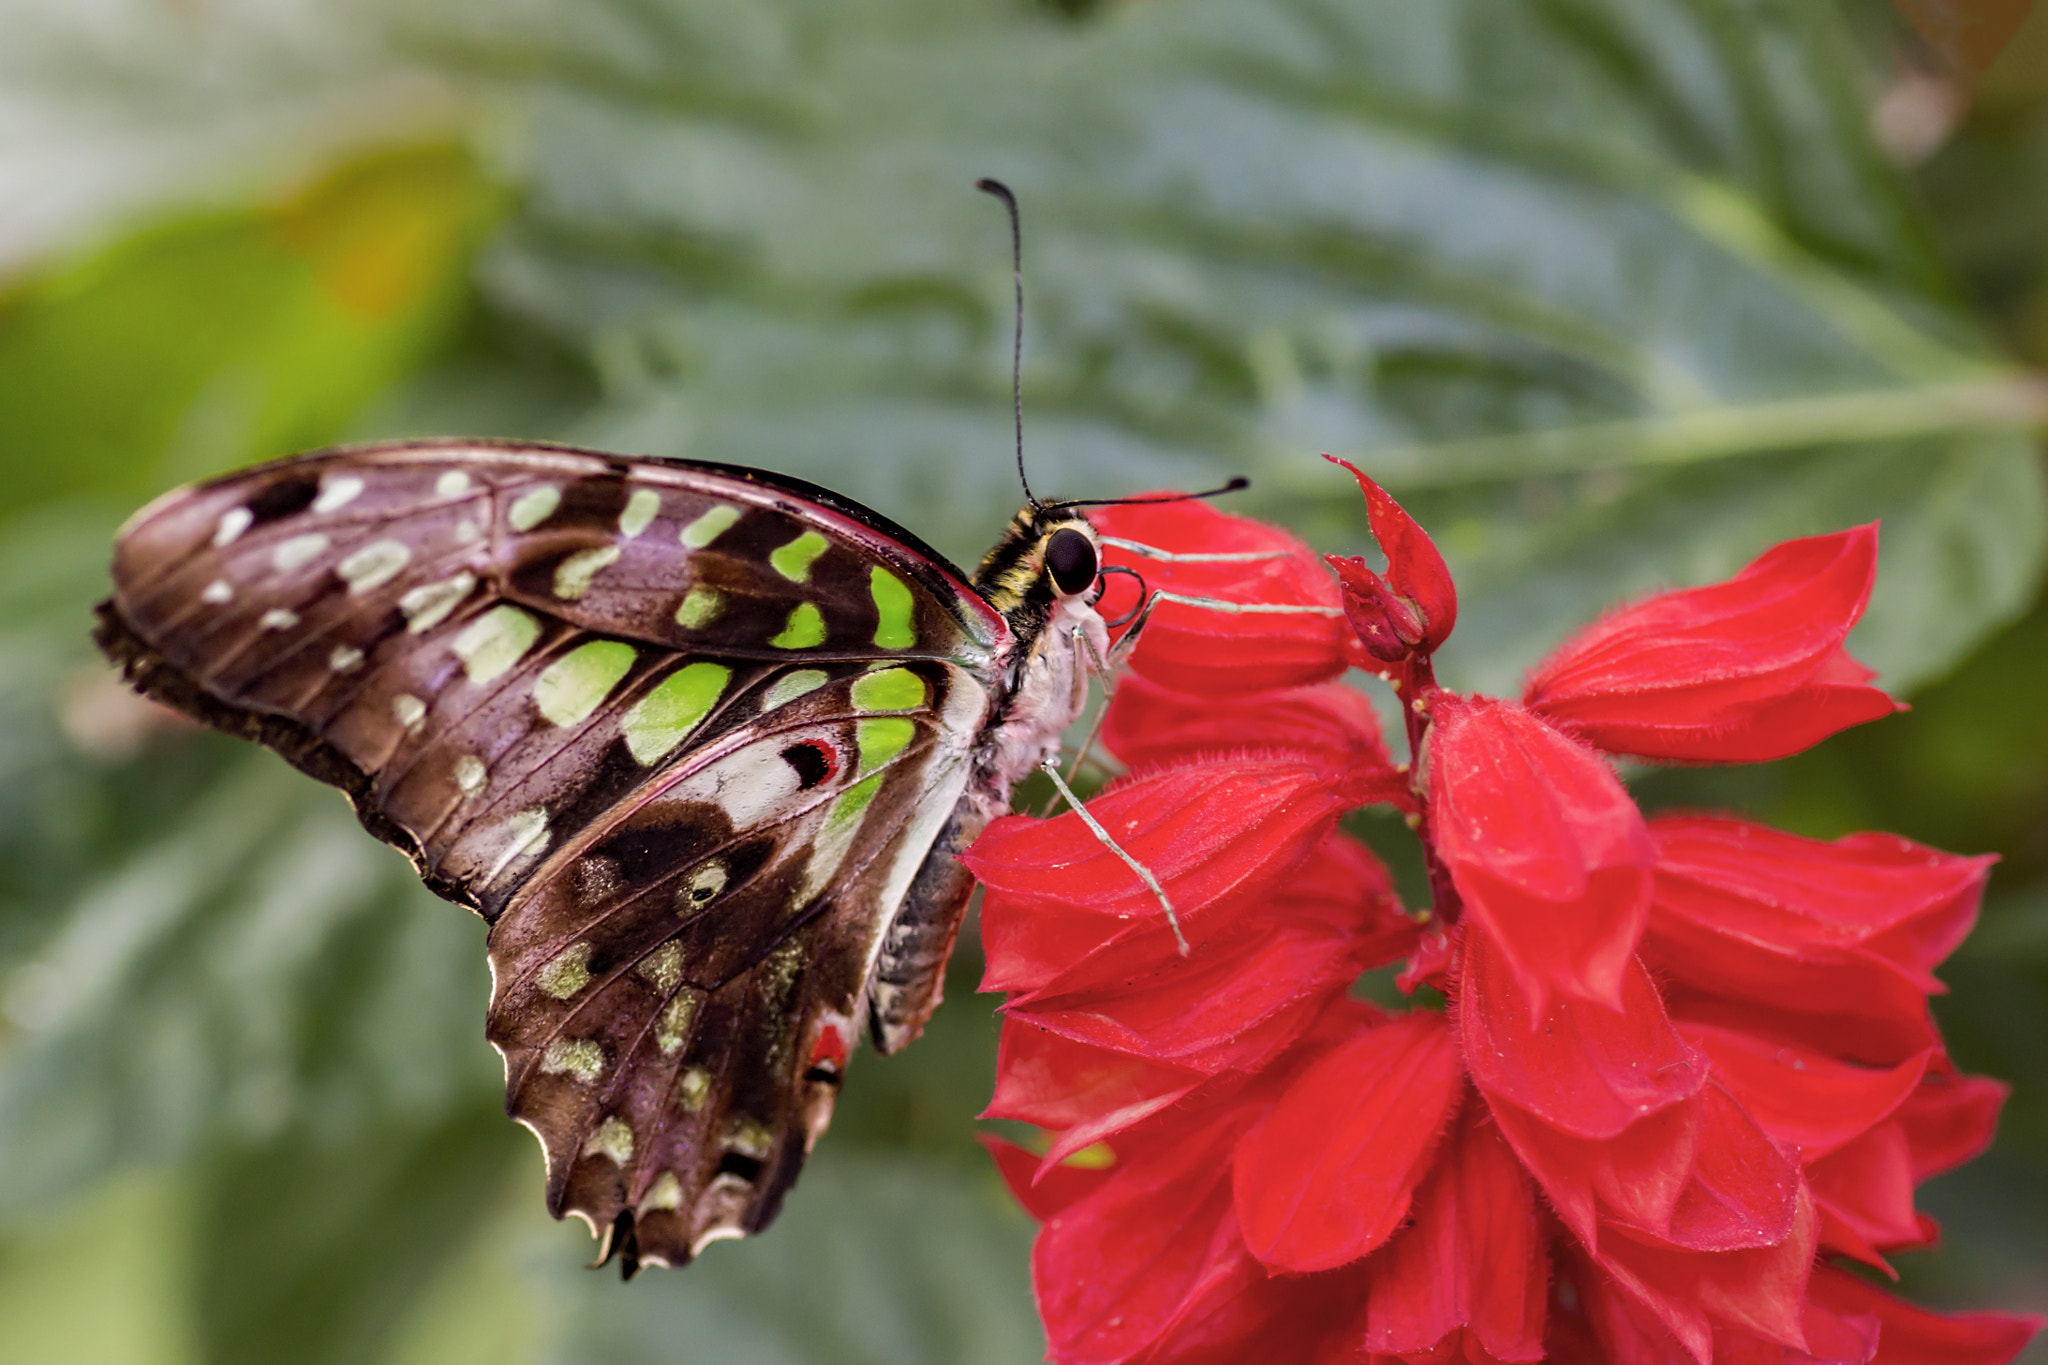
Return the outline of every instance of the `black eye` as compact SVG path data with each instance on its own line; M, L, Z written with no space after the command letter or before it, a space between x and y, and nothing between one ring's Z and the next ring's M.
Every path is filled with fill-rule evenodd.
M1061 595L1072 596L1085 592L1097 579L1099 567L1095 546L1086 535L1070 527L1056 530L1047 542L1043 561Z

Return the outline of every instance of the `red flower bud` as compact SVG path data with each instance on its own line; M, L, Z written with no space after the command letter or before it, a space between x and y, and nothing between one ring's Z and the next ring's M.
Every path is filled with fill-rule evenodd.
M1370 526L1388 565L1385 577L1371 571L1359 557L1326 557L1344 582L1347 614L1368 652L1391 663L1413 654L1428 655L1441 645L1453 630L1457 612L1456 591L1448 570L1432 540L1381 486L1348 462L1326 454L1324 458L1352 472L1366 499Z
M1529 676L1524 703L1606 751L1680 762L1753 762L1795 754L1842 729L1890 714L1899 706L1867 682L1873 675L1845 653L1842 642L1865 608L1875 574L1878 533L1874 524L1777 545L1725 583L1662 594L1612 613L1572 638Z

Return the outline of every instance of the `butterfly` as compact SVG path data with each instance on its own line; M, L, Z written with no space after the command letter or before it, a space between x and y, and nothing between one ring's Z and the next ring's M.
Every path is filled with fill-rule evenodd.
M942 975L972 887L956 856L1001 811L1020 777L1053 757L1111 651L1099 597L1103 540L1075 504L1029 503L969 580L907 530L820 487L753 469L508 442L428 441L318 451L170 492L122 529L95 638L139 690L209 725L258 741L348 795L366 828L410 856L429 888L485 917L493 982L487 1035L505 1059L507 1108L545 1147L549 1210L586 1219L600 1240L598 1263L683 1265L712 1240L755 1233L771 1221L826 1124L858 1038L891 1053L915 1038L940 1001Z

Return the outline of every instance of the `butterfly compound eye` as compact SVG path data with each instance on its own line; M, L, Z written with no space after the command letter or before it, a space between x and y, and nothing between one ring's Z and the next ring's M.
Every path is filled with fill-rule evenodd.
M1053 533L1047 544L1044 557L1046 567L1060 593L1065 596L1073 596L1085 592L1095 581L1100 571L1096 548L1086 535L1071 528L1061 528Z

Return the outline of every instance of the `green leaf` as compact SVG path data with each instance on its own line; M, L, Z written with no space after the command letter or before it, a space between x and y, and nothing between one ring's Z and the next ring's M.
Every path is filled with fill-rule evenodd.
M546 1355L564 1365L649 1365L681 1359L744 1365L1027 1365L1043 1359L1044 1344L1026 1292L1030 1225L987 1169L970 1174L901 1157L855 1156L826 1146L807 1170L776 1227L764 1238L713 1246L681 1274L651 1270L631 1284L574 1270L557 1248L544 1261L551 1296L562 1313Z
M1006 1L758 4L743 24L705 0L574 0L537 25L422 20L416 41L446 69L511 80L532 112L529 193L483 270L490 298L584 349L608 392L578 433L596 444L784 467L870 500L962 558L974 555L1018 496L1007 466L1007 260L997 208L967 190L977 173L1008 176L1024 200L1031 315L1025 380L1039 490L1093 496L1250 470L1255 508L1293 520L1329 550L1362 541L1361 509L1317 451L1348 454L1391 483L1443 538L1469 608L1446 659L1458 683L1504 689L1553 642L1620 596L1727 573L1776 538L1885 518L1884 577L1858 648L1899 688L1931 678L2030 598L2048 546L2048 498L2029 432L2048 417L2048 392L1992 352L1960 310L1894 175L1868 143L1864 73L1832 9L1784 0L1730 8L1716 0L1446 1L1202 0L1121 8L1073 25Z
M198 1319L206 1359L221 1365L263 1365L286 1359L312 1365L344 1365L381 1359L410 1307L431 1284L436 1268L462 1246L501 1200L513 1167L530 1176L532 1141L506 1121L500 1106L487 1100L459 1108L425 1126L396 1123L343 1133L296 1131L257 1149L232 1151L210 1162L200 1183L194 1231Z
M446 342L462 313L470 254L495 213L498 199L465 154L437 146L376 154L340 167L280 204L171 220L90 256L54 265L0 292L0 441L10 452L10 476L0 494L0 513L81 490L137 497L180 481L336 439L359 410Z

